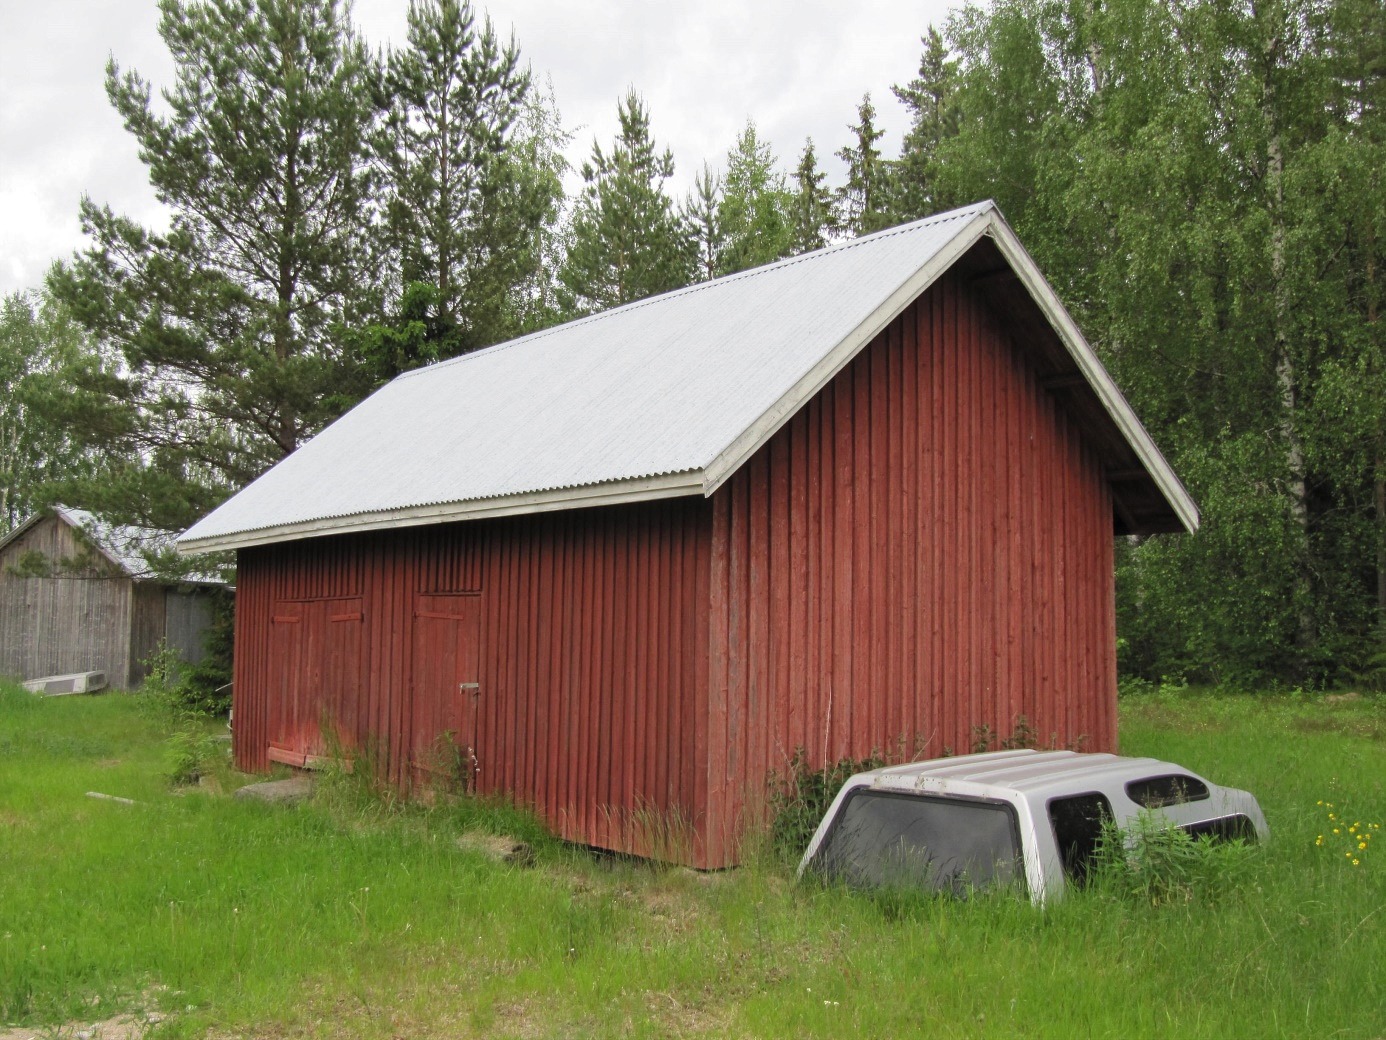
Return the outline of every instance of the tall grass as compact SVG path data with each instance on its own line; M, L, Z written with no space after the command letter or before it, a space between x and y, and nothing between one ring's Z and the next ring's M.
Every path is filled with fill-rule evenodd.
M522 812L465 799L419 808L383 802L359 773L330 778L313 803L290 808L245 803L193 789L174 794L165 775L165 738L125 696L43 700L0 686L0 1022L55 1025L99 1017L92 1009L151 1002L168 1012L158 1036L426 1036L1379 1036L1386 1028L1386 858L1352 865L1316 844L1326 793L1374 821L1386 816L1386 715L1379 704L1189 695L1124 702L1123 751L1163 756L1259 796L1273 831L1231 887L1159 904L1091 889L1041 911L1013 898L885 900L796 883L773 856L738 871L709 875L598 859L551 840ZM456 846L456 835L471 828L505 829L536 844L537 867L501 867ZM85 798L88 789L136 799L136 806Z

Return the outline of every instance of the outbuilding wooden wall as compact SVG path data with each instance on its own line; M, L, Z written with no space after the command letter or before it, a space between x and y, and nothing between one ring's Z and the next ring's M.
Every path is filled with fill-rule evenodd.
M719 823L710 838L709 859L733 857L745 809L758 810L769 771L785 772L798 747L813 765L877 753L906 757L968 751L978 726L1009 737L1022 716L1043 741L1101 751L1116 748L1112 505L1098 460L1014 348L1004 326L960 277L948 276L895 321L713 496L709 818Z
M104 670L111 688L127 688L138 676L132 673L130 633L133 581L114 569L102 564L78 573L47 577L26 577L14 572L28 553L38 553L47 561L90 559L91 552L64 523L50 516L20 535L0 552L0 675L23 679L88 670Z
M960 278L949 276L908 309L713 496L323 538L240 551L238 574L234 750L243 768L264 769L272 758L299 763L328 749L323 723L346 745L374 748L396 784L426 783L439 772L435 735L451 730L478 788L534 805L568 839L716 867L736 861L740 834L763 802L768 774L785 770L800 746L814 766L845 757L967 750L979 725L1007 737L1022 716L1043 740L1102 749L1114 747L1113 506L1098 462L1074 426L1039 383L998 319Z

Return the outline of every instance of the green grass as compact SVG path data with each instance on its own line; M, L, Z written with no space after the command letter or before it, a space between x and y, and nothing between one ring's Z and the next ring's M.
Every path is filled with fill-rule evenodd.
M121 1007L155 1006L166 1014L155 1036L985 1036L1378 1037L1386 1028L1386 838L1354 869L1337 848L1314 845L1326 821L1319 799L1346 806L1355 820L1386 823L1386 704L1375 700L1328 705L1323 700L1187 694L1132 698L1122 703L1123 752L1163 756L1259 796L1273 831L1233 891L1157 907L1085 892L1041 912L1013 899L888 901L794 884L787 868L768 862L712 877L590 857L545 838L522 813L472 804L395 808L362 795L363 780L338 779L313 804L290 808L247 804L204 791L171 792L166 779L168 733L130 695L42 700L0 685L0 1022L49 1027L101 1018ZM460 831L477 826L522 833L537 845L536 867L500 867L454 845ZM90 789L137 800L136 806L87 798ZM214 772L222 789L241 781L224 764Z

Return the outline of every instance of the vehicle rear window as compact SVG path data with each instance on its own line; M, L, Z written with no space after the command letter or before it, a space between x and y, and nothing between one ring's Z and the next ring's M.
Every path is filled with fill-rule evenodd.
M1047 806L1066 877L1079 886L1086 881L1092 859L1097 849L1104 824L1113 818L1110 802L1102 794L1094 792L1052 799Z
M1182 825L1182 829L1194 837L1209 836L1217 840L1241 840L1252 842L1257 840L1256 828L1250 818L1242 814L1234 814L1225 817Z
M1132 801L1146 808L1154 808L1203 800L1210 796L1207 786L1195 777L1177 774L1145 778L1126 783L1126 792Z
M811 865L822 876L855 887L886 887L962 893L969 889L1008 884L1024 879L1019 862L1019 843L1014 811L1004 803L967 799L951 799L858 789L845 800Z

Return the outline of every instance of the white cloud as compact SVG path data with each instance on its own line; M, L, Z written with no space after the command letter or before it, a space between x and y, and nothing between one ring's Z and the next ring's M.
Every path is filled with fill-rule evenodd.
M667 4L625 0L500 0L485 7L502 34L513 28L522 53L540 78L550 75L566 127L579 130L569 156L578 162L590 152L593 136L606 143L616 131L616 102L631 85L645 96L657 141L673 149L677 167L675 191L682 194L705 159L718 167L748 117L753 118L788 169L811 134L823 165L836 172L832 153L845 144L863 91L871 90L890 147L896 147L907 120L888 88L913 76L919 62L920 37L930 22L943 23L947 0L861 0L849 6L827 0L707 0L699 4ZM131 139L104 95L104 66L109 55L159 88L171 82L172 63L157 33L158 12L154 0L45 0L41 4L8 3L0 7L0 293L36 286L51 262L82 246L77 207L82 194L149 225L163 221ZM372 45L403 42L404 0L357 0L353 13Z

